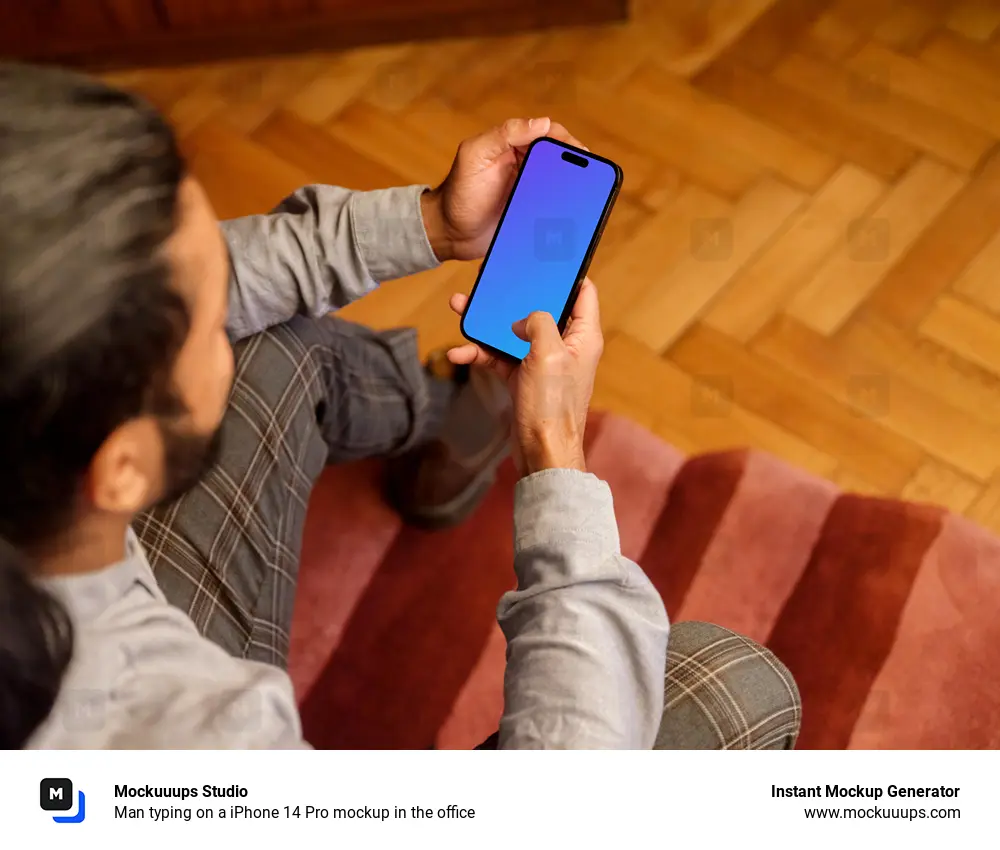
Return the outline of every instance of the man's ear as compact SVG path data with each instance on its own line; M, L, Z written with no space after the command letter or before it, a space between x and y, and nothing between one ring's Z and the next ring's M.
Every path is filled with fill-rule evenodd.
M135 514L152 504L161 485L163 473L163 445L159 430L153 418L143 417L128 421L115 430L103 443L92 461L87 478L86 496L92 508L103 512L123 514Z

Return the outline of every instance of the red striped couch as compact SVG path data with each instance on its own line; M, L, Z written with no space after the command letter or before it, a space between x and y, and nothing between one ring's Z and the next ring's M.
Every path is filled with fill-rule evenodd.
M613 488L624 554L640 562L660 590L672 618L714 621L769 645L792 670L802 691L805 718L799 746L813 748L970 748L1000 747L1000 541L981 528L935 507L851 495L756 451L737 451L687 458L643 429L616 416L597 415L588 433L588 464ZM472 748L495 730L502 705L503 639L493 617L497 600L512 584L511 504L515 477L509 463L476 515L456 529L432 533L405 528L380 498L378 462L327 469L310 503L290 661L308 740L320 748Z

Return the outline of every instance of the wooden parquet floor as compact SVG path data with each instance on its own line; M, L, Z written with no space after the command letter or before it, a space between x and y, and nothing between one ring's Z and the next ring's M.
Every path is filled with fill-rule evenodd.
M509 116L550 115L625 168L626 185L591 272L602 294L608 341L594 404L630 416L689 453L751 444L854 490L937 502L1000 530L1000 0L635 0L632 22L623 26L359 49L349 52L195 67L118 72L109 78L144 93L171 116L191 162L223 218L261 212L301 184L319 181L366 189L413 182L435 183L445 174L459 140ZM447 293L470 288L476 267L466 263L393 283L345 311L348 317L380 327L415 324L425 350L456 340L458 324L447 308Z

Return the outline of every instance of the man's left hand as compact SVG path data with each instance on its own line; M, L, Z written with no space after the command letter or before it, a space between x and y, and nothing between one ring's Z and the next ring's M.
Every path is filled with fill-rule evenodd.
M500 126L461 143L449 174L439 188L424 193L421 203L425 227L432 247L439 260L473 260L483 258L489 246L528 147L536 139L547 136L577 147L584 148L562 125L545 118L530 119L510 119Z

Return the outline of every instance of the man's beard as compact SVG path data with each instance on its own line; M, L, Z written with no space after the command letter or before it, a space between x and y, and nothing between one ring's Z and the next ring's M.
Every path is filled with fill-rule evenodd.
M175 501L197 485L218 460L221 452L221 427L208 436L178 430L175 426L163 423L160 427L164 448L164 492L157 504L162 505Z

